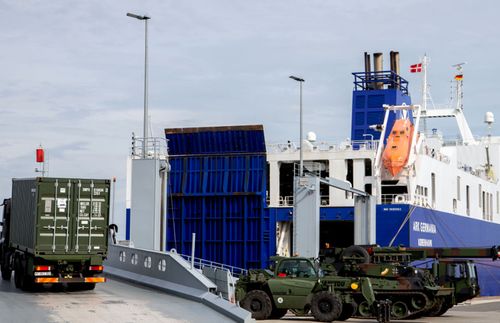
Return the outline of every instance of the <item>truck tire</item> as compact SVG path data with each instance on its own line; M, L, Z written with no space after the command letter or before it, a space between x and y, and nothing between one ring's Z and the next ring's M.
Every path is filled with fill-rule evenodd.
M311 311L315 319L322 322L330 322L338 319L342 311L342 304L337 296L327 291L321 291L313 295L311 303Z
M368 252L365 248L356 245L352 245L342 251L341 256L342 259L346 257L351 258L349 257L358 258L360 259L356 259L356 263L362 263L360 264L369 263L370 261L370 256Z
M267 319L271 315L272 309L272 305L271 300L267 294L267 293L261 290L253 290L248 292L241 302L241 307L245 309L251 313L253 318L257 320L263 320Z
M354 302L350 303L346 303L342 305L342 310L340 315L337 320L340 321L344 321L350 318L356 313L357 309L357 304Z
M1 275L3 280L5 280L9 281L11 279L12 271L8 266L1 265Z
M280 319L284 316L285 316L288 311L288 309L281 309L274 307L273 308L269 317L267 318L270 319Z

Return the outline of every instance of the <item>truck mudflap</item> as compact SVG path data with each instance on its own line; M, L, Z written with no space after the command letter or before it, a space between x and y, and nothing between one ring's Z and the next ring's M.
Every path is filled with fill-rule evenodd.
M35 283L43 284L48 283L102 283L106 282L106 278L104 277L38 277L36 278L35 279Z

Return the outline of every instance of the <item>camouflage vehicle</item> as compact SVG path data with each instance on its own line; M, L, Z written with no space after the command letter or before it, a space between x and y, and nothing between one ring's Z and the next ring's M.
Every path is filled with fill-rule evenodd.
M324 276L322 271L311 259L299 257L272 257L274 263L271 269L259 270L250 270L248 275L239 278L236 287L236 297L242 307L252 313L252 317L258 320L269 319L278 319L282 317L290 310L297 312L306 313L310 311L316 320L326 322L337 320L341 321L350 318L356 311L360 302L364 304L364 311L377 318L379 322L388 322L390 306L388 302L375 300L370 278L341 277L332 275Z
M322 267L331 275L369 277L377 299L388 299L392 300L391 319L416 318L422 316L438 316L443 314L454 305L479 295L479 290L475 266L471 260L446 259L446 257L490 257L495 260L498 256L498 247L488 248L432 249L392 247L363 246L352 246L345 249L331 249L323 253L322 260ZM412 261L429 259L427 258L441 258L432 264L432 269L420 268L411 265ZM370 311L364 311L365 304L361 303L356 314L359 317L371 317Z

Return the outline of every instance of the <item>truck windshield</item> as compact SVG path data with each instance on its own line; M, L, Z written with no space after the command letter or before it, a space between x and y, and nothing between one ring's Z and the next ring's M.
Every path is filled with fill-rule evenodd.
M312 265L308 260L304 259L289 259L287 260L283 260L279 265L278 270L278 274L282 277L299 277L306 278L316 276L316 273Z

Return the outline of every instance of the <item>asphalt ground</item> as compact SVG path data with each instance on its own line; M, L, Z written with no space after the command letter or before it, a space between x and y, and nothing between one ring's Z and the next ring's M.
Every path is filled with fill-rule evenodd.
M216 312L203 304L173 296L160 291L127 282L111 277L107 277L108 281L97 285L94 291L70 291L65 288L53 288L49 286L35 292L25 292L15 288L13 279L9 282L0 279L0 323L52 322L77 323L98 323L102 322L111 323L145 322L149 323L162 322L176 323L183 322L214 322L218 323L231 322L228 318Z

